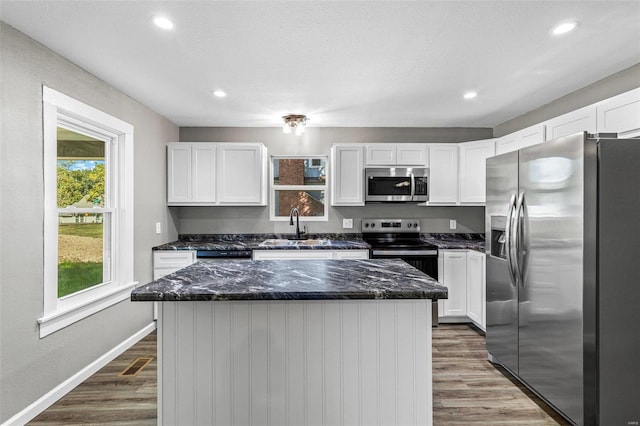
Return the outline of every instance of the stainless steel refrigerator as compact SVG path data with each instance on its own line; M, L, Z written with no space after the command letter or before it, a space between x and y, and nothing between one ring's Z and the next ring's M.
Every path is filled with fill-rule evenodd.
M585 133L569 136L487 159L486 217L487 243L486 290L487 348L490 360L503 366L518 379L576 425L640 425L640 139L617 139L603 135L591 137Z

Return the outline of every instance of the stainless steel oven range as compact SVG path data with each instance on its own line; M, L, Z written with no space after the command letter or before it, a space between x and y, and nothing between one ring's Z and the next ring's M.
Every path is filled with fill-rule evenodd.
M438 264L437 260L438 254L437 247L421 240L420 235L420 219L363 219L362 224L363 239L372 246L370 256L375 259L398 258L435 279L438 279ZM432 306L432 318L434 326L438 326L438 304L435 300Z

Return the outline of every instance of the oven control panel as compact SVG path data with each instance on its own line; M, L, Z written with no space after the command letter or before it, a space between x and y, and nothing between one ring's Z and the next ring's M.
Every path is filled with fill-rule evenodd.
M391 233L404 232L420 232L420 223L419 219L362 219L362 232L387 232Z

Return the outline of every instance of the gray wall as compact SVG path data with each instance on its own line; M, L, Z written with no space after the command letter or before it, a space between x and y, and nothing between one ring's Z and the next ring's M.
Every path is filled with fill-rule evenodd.
M595 103L608 98L636 88L640 87L640 63L600 80L584 88L571 93L557 99L541 107L499 125L494 128L494 133L495 137L500 137L530 126Z
M180 142L262 142L267 146L269 155L287 155L298 154L329 155L331 146L336 143L381 143L385 142L402 143L424 142L428 143L459 142L492 138L492 129L484 128L319 128L309 127L303 136L285 135L280 128L217 128L192 127L180 129ZM329 222L305 222L309 232L359 232L362 218L384 217L419 218L424 232L484 232L484 207L423 207L405 204L395 205L378 204L359 207L329 207ZM293 231L287 222L270 222L268 207L180 207L171 209L178 221L179 233L229 233L233 232L250 233L285 233ZM354 229L342 229L342 218L354 218ZM456 219L459 225L455 231L449 229L449 219Z
M0 22L1 121L0 168L0 423L5 421L152 321L152 304L122 302L41 339L36 321L43 314L43 247L42 84L50 87L135 125L135 279L141 282L150 281L152 276L151 247L177 238L176 228L166 206L165 191L165 143L178 138L177 126L4 23ZM160 235L155 234L155 221L163 222L164 232Z

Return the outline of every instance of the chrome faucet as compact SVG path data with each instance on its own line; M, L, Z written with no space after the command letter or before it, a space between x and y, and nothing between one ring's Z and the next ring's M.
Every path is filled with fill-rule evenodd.
M290 226L294 226L293 218L294 214L296 218L296 222L295 224L296 228L296 232L295 237L298 241L300 238L301 234L304 234L306 232L301 232L299 226L299 212L297 208L293 207L290 211Z

